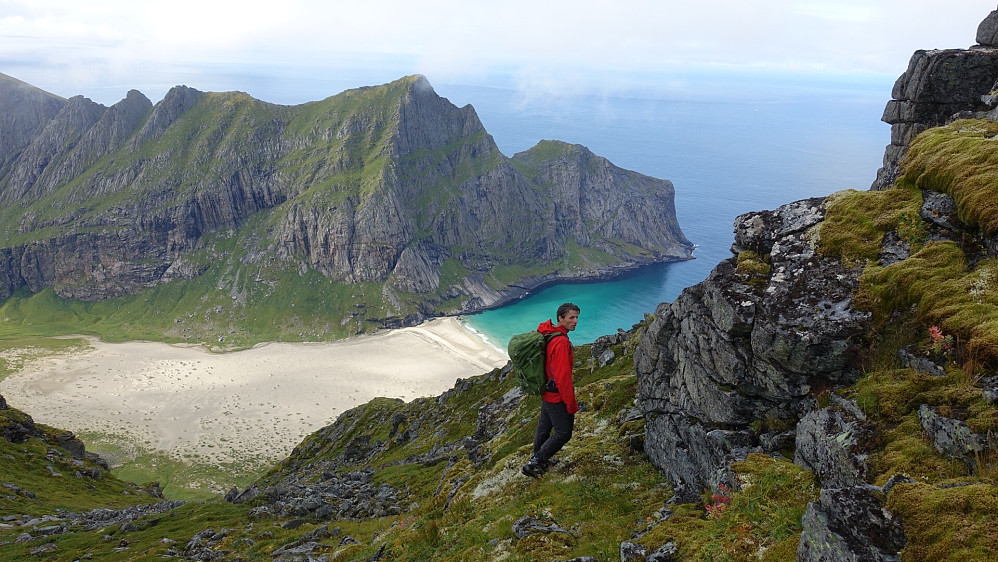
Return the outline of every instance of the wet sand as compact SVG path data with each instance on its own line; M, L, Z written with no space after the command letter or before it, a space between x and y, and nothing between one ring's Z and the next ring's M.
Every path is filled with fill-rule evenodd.
M304 437L331 422L342 412L380 396L409 400L424 396L435 396L452 387L456 379L483 374L508 362L505 354L486 343L456 318L441 318L413 327L323 344L266 343L244 351L211 354L200 347L147 342L106 343L91 339L91 348L78 354L36 360L0 383L0 392L11 406L26 412L38 422L79 433L109 434L148 449L156 449L178 459L212 463L271 463L287 456Z

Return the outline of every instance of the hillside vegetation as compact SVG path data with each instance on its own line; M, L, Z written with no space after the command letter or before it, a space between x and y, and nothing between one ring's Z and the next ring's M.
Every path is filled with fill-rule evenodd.
M158 500L145 494L121 492L132 488L107 473L99 479L72 476L72 471L57 465L65 477L55 477L41 465L48 464L44 436L17 445L0 439L0 456L5 462L5 479L15 481L20 491L2 497L0 518L23 520L25 515L58 514L66 519L39 523L33 528L64 525L65 529L36 540L17 542L26 527L0 527L0 559L21 557L153 560L168 554L190 553L194 536L211 527L210 548L231 558L270 558L273 552L310 534L320 537L311 552L343 560L363 560L377 555L398 560L489 560L505 557L512 560L567 559L581 555L614 560L622 540L655 546L672 539L693 552L747 551L746 536L757 546L777 546L773 553L792 551L802 509L818 493L810 475L788 462L755 455L737 466L739 473L759 486L738 495L729 510L709 518L701 505L666 506L672 488L640 452L644 421L627 417L636 386L628 353L636 341L632 337L610 348L620 357L598 369L589 356L590 345L577 350L576 385L585 410L579 415L576 435L553 470L538 482L521 475L520 468L529 456L539 398L519 395L508 372L500 370L461 382L445 395L408 402L379 399L341 415L335 424L310 436L285 460L255 485L266 491L247 503L234 505L222 500L200 502L89 530L63 511L81 512L98 507L112 509ZM297 517L267 509L278 488L321 483L331 471L348 474L371 469L370 482L400 490L399 513L383 517L322 520L306 509ZM527 516L555 531L516 537L513 524ZM492 436L478 445L473 462L467 454L468 439L481 434ZM773 509L780 516L754 527L750 521ZM736 533L718 543L717 534L731 528L744 528L744 537ZM0 412L8 423L24 415L12 409ZM495 416L483 426L482 408L495 408ZM46 492L26 497L32 489ZM59 488L45 481L58 479Z
M161 504L154 486L140 489L98 469L99 478L74 472L95 466L72 458L53 441L56 431L46 427L20 443L0 438L0 558L152 560L170 556L205 559L454 560L619 560L623 553L675 552L678 560L793 560L801 536L803 514L821 491L814 474L792 463L793 450L773 455L752 454L732 464L738 486L704 490L699 502L678 503L668 482L643 453L646 419L633 408L637 384L632 361L645 321L626 334L605 337L576 351L575 381L583 408L577 419L576 434L550 472L538 481L519 474L530 453L538 399L519 394L507 369L460 381L444 395L408 402L380 398L341 415L336 422L306 438L289 457L248 488L218 499L174 506ZM998 409L981 387L994 373L998 350L991 326L997 303L993 260L975 238L946 239L932 222L918 218L924 192L951 194L963 220L988 232L996 218L990 202L998 184L988 163L995 123L961 121L925 133L913 144L901 178L893 189L880 192L841 192L831 197L818 244L821 252L865 265L856 301L873 314L859 382L846 387L814 389L819 404L828 404L832 395L855 400L875 429L863 435L871 485L884 486L892 475L907 476L884 494L885 507L902 523L906 539L900 560L985 560L998 550L998 458L993 437L998 433ZM988 437L969 459L938 451L926 436L918 416L923 405L963 422L974 433ZM877 250L892 231L910 246L910 257L885 266L876 261ZM138 504L161 507L96 524L87 509L119 509ZM934 363L943 372L933 374L900 362L899 349ZM0 412L4 429L24 421L25 414L9 408ZM745 267L746 275L767 275L764 256L755 256L758 267Z

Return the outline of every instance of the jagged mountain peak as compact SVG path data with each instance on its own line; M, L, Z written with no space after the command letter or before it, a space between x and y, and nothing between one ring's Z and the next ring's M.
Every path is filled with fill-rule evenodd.
M48 98L65 101L61 97L45 91L37 87L22 81L6 74L0 73L0 93L4 94L0 99L9 100L16 95L22 97L33 97Z
M328 282L346 287L373 282L381 291L353 291L334 311L316 312L316 323L338 317L347 334L385 325L417 322L428 314L465 312L493 306L545 281L598 277L649 262L690 258L691 247L675 220L672 183L623 170L577 146L578 157L546 161L544 151L534 150L529 159L509 159L500 152L470 104L459 108L436 93L424 75L411 75L384 85L352 89L319 101L287 107L263 102L241 92L207 92L176 85L155 105L135 90L109 109L78 96L67 102L12 162L11 172L0 177L6 209L0 208L0 250L11 255L1 273L0 298L25 285L33 292L50 286L62 297L98 300L251 268L254 278L294 286L286 271L316 272ZM235 247L223 253L216 247L223 232ZM253 291L243 288L239 302L254 307ZM84 249L67 254L59 250L67 244ZM229 282L218 278L214 292Z
M20 151L22 151L41 130L66 105L66 100L60 97L4 74L0 74L0 129L3 133L0 137L0 171L4 170Z

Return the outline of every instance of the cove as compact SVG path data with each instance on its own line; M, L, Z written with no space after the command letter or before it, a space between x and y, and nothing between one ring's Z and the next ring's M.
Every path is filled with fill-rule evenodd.
M582 144L619 166L674 182L677 218L686 237L697 246L692 260L647 266L609 281L549 285L503 307L462 317L466 324L503 351L511 335L532 329L554 315L561 302L573 302L582 308L579 325L571 337L574 344L590 343L599 336L630 328L663 302L672 302L684 288L702 281L719 262L731 256L733 221L742 213L769 210L800 199L825 196L844 189L867 190L874 179L890 137L889 126L879 120L890 95L892 79L865 83L838 83L826 80L791 84L761 81L728 97L691 96L684 99L588 96L526 97L520 92L498 88L445 86L437 89L458 104L471 103L505 155L528 149L543 138Z

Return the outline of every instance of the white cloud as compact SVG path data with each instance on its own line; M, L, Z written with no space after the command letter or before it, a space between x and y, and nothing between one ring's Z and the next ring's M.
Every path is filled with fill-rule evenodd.
M136 87L154 99L172 85L193 80L193 87L246 89L239 76L254 75L258 82L280 80L389 79L419 71L434 81L475 81L500 73L531 84L599 89L623 88L632 75L644 81L671 81L687 69L734 68L832 73L901 74L915 48L966 47L974 42L977 24L996 6L993 0L763 0L715 0L695 2L684 0L517 0L468 2L464 0L264 1L177 0L167 3L138 0L0 0L0 71L63 95L82 93L107 104L121 98L128 88Z
M834 2L816 2L798 5L794 8L797 13L832 22L857 23L867 23L873 21L880 12L876 6L865 1L861 2L853 2L838 1Z

